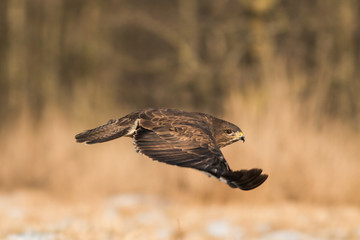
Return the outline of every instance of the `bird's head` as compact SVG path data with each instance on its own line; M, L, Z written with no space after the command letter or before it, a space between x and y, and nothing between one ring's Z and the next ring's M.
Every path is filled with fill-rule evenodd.
M245 143L245 137L243 133L240 128L233 124L229 122L219 119L214 119L213 123L216 145L220 148L226 146L230 144L238 141L241 140Z

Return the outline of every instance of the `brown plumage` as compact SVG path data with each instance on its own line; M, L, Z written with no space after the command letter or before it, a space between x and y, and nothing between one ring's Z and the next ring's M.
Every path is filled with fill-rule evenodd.
M192 112L188 112L172 109L151 109L153 108L133 112L119 119L111 120L106 124L90 130L80 133L75 136L77 142L85 142L89 144L98 143L107 141L124 136L133 138L137 151L140 152L154 160L177 166L193 168L204 172L210 176L213 176L226 183L231 187L246 190L250 190L259 186L267 179L268 175L262 173L262 169L255 169L235 171L231 170L220 149L225 146L240 140L245 141L244 136L240 128L233 124L204 113Z

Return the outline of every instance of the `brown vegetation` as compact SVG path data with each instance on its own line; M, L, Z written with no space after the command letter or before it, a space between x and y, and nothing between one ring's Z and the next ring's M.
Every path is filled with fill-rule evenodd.
M100 196L121 192L143 192L179 197L184 194L205 201L254 201L316 201L322 203L360 203L359 117L360 107L360 6L357 0L339 1L246 1L198 1L188 0L151 2L143 0L130 1L40 0L30 1L1 0L0 8L0 113L3 120L0 129L0 189L7 190L25 188L45 190L63 197ZM234 191L223 184L194 171L160 164L135 153L131 141L126 139L90 146L76 144L73 138L75 134L133 110L149 106L160 106L210 112L235 123L243 129L247 139L245 144L235 144L223 150L232 168L261 167L271 176L261 188L251 192Z

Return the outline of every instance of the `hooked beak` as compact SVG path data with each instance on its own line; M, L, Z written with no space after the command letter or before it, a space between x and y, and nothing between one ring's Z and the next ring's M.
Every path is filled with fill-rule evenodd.
M236 135L237 139L242 141L245 142L245 137L242 132L237 132Z

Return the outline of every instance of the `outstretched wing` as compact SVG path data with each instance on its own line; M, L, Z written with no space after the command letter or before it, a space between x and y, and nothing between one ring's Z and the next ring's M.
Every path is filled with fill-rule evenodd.
M85 132L80 133L75 136L77 142L85 142L89 144L99 143L108 141L124 136L128 136L132 134L135 130L137 126L137 120L139 112L134 112L123 117L119 119L111 119L105 124L96 128L84 131Z
M204 136L199 129L184 125L179 126L168 126L170 125L161 126L157 125L150 129L142 127L137 130L134 137L134 141L138 150L154 160L177 166L194 168L198 170L206 172L217 177L229 171L229 167L219 149L215 145L212 140ZM140 121L140 125L144 122Z
M168 117L159 121L152 121L151 118L140 119L139 127L134 136L134 141L138 150L154 160L177 166L193 168L207 173L225 182L230 186L234 188L239 188L245 190L250 190L262 184L266 179L268 175L261 175L261 169L242 170L233 172L229 167L221 152L217 146L207 123L200 120L198 122L186 120L180 116Z

